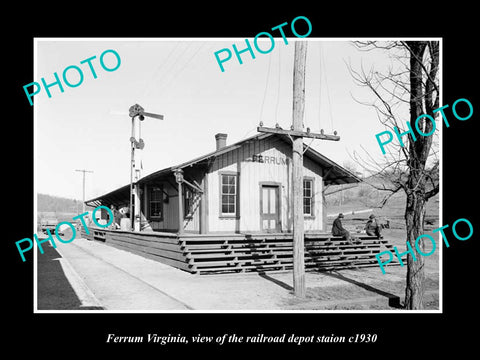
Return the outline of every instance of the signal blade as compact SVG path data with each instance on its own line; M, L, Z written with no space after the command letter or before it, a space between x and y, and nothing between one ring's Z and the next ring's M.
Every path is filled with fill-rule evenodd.
M160 119L158 120L163 120L164 118L164 116L162 115L154 114L146 112L141 112L142 115L153 118Z

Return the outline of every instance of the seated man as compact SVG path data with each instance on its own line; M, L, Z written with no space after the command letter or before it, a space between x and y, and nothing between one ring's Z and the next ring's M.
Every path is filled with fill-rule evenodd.
M339 213L338 217L334 220L332 227L332 235L337 236L342 236L351 245L353 245L352 238L349 231L343 228L342 224L341 219L345 218L344 217L343 213ZM361 241L355 238L356 242L356 243L360 243Z
M381 234L381 227L376 220L375 216L376 215L372 214L369 217L369 219L366 224L365 228L367 235L374 236L375 236L380 239L384 238Z

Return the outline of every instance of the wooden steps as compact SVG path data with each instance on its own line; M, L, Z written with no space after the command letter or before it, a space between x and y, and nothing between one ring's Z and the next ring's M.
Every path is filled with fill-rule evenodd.
M257 235L244 235L244 237L225 235L198 237L180 237L180 243L192 272L203 274L210 274L224 272L242 272L253 271L257 272L289 270L293 268L292 234L259 234ZM356 267L379 266L375 255L382 251L382 248L392 249L394 247L386 240L368 236L361 236L362 243L350 245L343 239L326 234L306 234L305 239L305 267L309 270L327 270ZM393 261L390 265L394 265Z
M115 231L111 230L89 228L89 236L82 229L82 235L90 240L101 241L113 246L181 269L192 273L203 274L250 272L285 271L293 268L292 234L210 234L206 235L192 234L179 235L172 233ZM379 266L375 255L386 249L393 250L393 246L386 240L368 236L359 236L362 242L358 244L349 244L343 239L326 234L305 234L305 267L308 271L342 269L356 267ZM399 264L396 258L388 266Z

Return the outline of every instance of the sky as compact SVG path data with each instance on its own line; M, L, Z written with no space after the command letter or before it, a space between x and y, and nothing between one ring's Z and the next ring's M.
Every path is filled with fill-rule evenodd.
M245 38L229 38L181 39L169 38L147 39L80 39L54 39L42 38L36 40L34 80L40 84L43 77L47 84L53 83L55 71L61 79L65 68L72 65L81 68L84 78L78 87L68 87L63 83L64 93L55 85L50 87L51 99L43 88L34 98L35 144L35 192L82 200L82 174L74 170L85 169L94 172L86 174L86 199L93 198L130 183L130 151L131 119L128 115L129 107L138 103L148 112L164 115L164 120L146 118L141 125L141 136L146 146L141 152L144 176L155 171L192 159L215 150L215 133L228 133L227 145L256 134L256 128L261 120L265 126L272 127L277 123L284 128L290 128L292 121L292 99L294 38L288 38L288 44L277 37L273 50L265 55L254 50L255 60L247 52L242 54L243 65L234 56L224 64L225 72L221 71L214 56L215 52L236 44L239 49L245 48ZM355 99L371 101L374 94L355 84L346 64L350 63L355 68L373 66L383 68L391 62L385 53L377 52L361 52L345 39L330 39L308 38L307 54L304 123L313 133L323 129L330 135L335 129L342 140L338 142L305 139L305 143L339 164L352 161L351 154L363 147L373 154L382 155L374 135L384 130L372 108L358 103ZM100 64L100 55L107 50L116 50L121 60L120 66L115 71L105 71ZM106 68L113 68L117 62L112 53L106 53L104 59ZM81 82L75 70L69 70L67 78L72 83ZM97 57L90 61L98 76L94 79L87 63L80 62L93 56ZM259 43L262 48L268 48L269 43Z

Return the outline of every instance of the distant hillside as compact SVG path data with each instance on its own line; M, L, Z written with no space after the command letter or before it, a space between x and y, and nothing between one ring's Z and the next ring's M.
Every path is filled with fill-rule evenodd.
M39 193L37 196L37 211L42 212L77 212L82 210L82 200L71 199Z
M73 213L80 214L82 210L82 200L72 199L61 197L38 193L37 196L37 212L43 212L66 213ZM87 206L87 210L91 208Z
M37 224L38 226L43 218L55 218L58 222L63 221L67 221L71 222L72 218L82 213L82 201L78 200L38 193L37 196ZM94 209L92 207L86 206L86 211Z
M367 209L372 209L371 213L375 213L382 220L389 219L394 225L394 227L403 227L405 222L404 217L406 202L406 196L405 191L401 190L395 194L381 207L380 206L385 196L389 194L388 192L379 190L365 182L357 184L351 184L331 186L325 191L325 195L327 208L327 214L337 214L341 212L345 213ZM439 196L438 194L427 202L425 218L428 223L438 223L439 213ZM366 212L354 216L350 215L350 218L361 218L363 222L371 212ZM381 181L369 178L367 181L381 187ZM330 216L329 221L334 221Z

